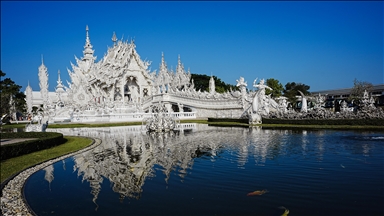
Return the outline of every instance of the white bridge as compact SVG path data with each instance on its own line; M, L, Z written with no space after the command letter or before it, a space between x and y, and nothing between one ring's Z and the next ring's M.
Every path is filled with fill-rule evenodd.
M153 115L150 111L150 106L162 102L168 109L169 115L180 120L202 118L215 116L216 117L234 117L239 118L243 112L242 106L238 98L225 99L211 98L210 99L204 98L205 99L177 95L173 93L164 93L161 94L150 96L146 98L142 106L143 107L142 112L132 112L126 113L127 107L122 108L117 108L107 113L102 112L98 113L93 110L86 110L82 112L75 112L71 118L65 118L55 117L53 122L61 122L65 121L78 122L142 122L145 118L149 118ZM183 106L183 111L175 110L171 107L181 106ZM217 113L216 115L211 113Z

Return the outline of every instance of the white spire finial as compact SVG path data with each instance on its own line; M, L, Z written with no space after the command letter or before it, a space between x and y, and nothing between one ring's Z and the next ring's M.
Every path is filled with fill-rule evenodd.
M92 55L94 54L93 48L92 50L93 46L91 44L89 36L89 28L87 24L86 27L86 42L85 44L83 53L84 55L83 59L88 60L92 60L92 61L96 58Z
M90 43L89 38L89 32L88 34L89 30L88 25L86 25L86 45Z
M86 26L86 45L90 43L89 36L89 29L87 24Z
M116 46L116 42L117 40L115 32L113 32L113 35L112 40L114 44L114 46Z

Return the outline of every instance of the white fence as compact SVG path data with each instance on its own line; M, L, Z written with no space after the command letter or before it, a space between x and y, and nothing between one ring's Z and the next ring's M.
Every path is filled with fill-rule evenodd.
M91 115L84 114L80 115L75 115L71 120L71 122L80 122L78 123L87 122L140 122L144 119L147 118L152 117L153 114L149 113L117 113L119 114ZM172 116L181 120L188 119L195 119L196 117L196 113L194 112L174 112L169 114ZM53 119L54 122L60 122L60 120L58 119Z

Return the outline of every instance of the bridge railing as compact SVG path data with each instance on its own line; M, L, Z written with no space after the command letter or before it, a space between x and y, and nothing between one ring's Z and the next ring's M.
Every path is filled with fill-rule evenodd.
M118 113L114 114L96 115L90 115L84 114L80 115L76 115L70 120L73 122L140 122L145 118L152 117L153 113L141 113L137 112L139 113ZM195 119L196 117L196 112L185 112L181 113L177 112L173 112L168 115L177 118L181 120L188 119Z
M196 112L176 112L169 114L173 117L175 117L181 119L181 120L186 119L195 119L196 117Z

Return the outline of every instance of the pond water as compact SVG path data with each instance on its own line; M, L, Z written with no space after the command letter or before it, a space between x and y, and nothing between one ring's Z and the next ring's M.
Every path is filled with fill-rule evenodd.
M227 127L214 127L202 124L189 124L183 126L184 130L175 133L149 134L143 132L140 126L100 128L49 129L67 135L79 135L101 138L101 145L89 151L56 163L32 175L27 181L25 187L25 199L37 215L281 215L289 209L289 215L384 215L384 132L339 131L333 130L278 130L255 128ZM267 190L263 195L247 196L250 192Z

